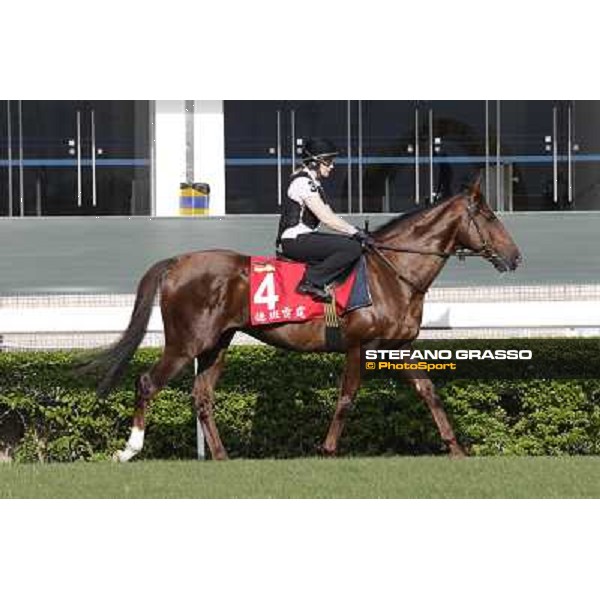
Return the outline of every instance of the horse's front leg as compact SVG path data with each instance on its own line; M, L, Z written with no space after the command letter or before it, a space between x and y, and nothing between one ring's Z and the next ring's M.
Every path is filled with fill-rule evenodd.
M467 456L466 452L457 440L452 426L432 381L420 371L410 370L401 371L403 377L415 390L418 395L425 403L429 409L442 439L447 447L451 458L461 458Z
M361 379L360 366L360 345L349 349L346 354L346 360L342 377L340 392L334 415L326 438L322 448L323 453L328 456L333 456L337 453L338 444L345 422L348 413L352 407L354 399L359 388Z

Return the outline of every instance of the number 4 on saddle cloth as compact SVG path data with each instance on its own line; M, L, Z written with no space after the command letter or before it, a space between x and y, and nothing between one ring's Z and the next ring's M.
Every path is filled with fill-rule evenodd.
M287 260L281 260L274 257L252 256L250 274L250 300L251 324L255 326L291 322L302 322L325 316L325 303L313 301L310 296L296 293L296 288L306 269L306 264ZM371 301L366 272L364 255L346 278L334 283L332 289L338 315L344 314L352 310L370 305Z

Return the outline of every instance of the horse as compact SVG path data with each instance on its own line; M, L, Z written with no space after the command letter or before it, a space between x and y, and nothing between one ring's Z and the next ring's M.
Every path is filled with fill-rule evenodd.
M165 344L160 359L137 379L133 420L129 438L124 449L115 453L114 460L126 462L142 450L145 430L145 413L153 397L190 362L197 358L198 369L191 392L211 457L217 460L228 458L214 419L215 387L224 367L226 351L236 331L244 332L265 343L284 349L305 352L326 352L324 319L259 327L251 325L249 310L250 257L230 250L215 249L188 253L159 261L150 267L139 282L134 306L128 327L116 343L87 359L82 369L99 374L97 394L104 397L116 386L145 334L156 294L160 291L160 307L164 326ZM486 202L478 180L458 194L439 203L393 218L372 232L371 243L365 248L366 266L372 304L340 316L341 344L339 351L346 354L338 399L328 431L320 449L325 456L335 456L348 412L352 407L361 382L361 346L371 349L408 349L420 332L425 294L450 257L470 255L484 257L499 271L513 271L522 260L519 249L501 222ZM428 407L450 457L466 456L431 380L420 370L405 370L398 372Z

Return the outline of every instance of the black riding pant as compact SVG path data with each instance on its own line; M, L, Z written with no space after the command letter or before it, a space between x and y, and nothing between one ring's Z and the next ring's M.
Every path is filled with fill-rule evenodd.
M360 242L348 236L315 232L300 235L293 239L282 239L281 244L283 255L294 260L308 263L305 279L320 287L324 287L349 270L360 257L362 250Z

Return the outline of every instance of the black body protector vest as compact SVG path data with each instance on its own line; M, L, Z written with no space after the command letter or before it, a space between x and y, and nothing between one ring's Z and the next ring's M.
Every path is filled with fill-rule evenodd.
M301 205L292 199L286 194L282 202L281 213L276 241L276 246L279 247L281 243L281 235L288 229L297 225L302 222L309 228L314 230L319 225L320 221L316 215L305 205ZM327 205L327 199L323 188L319 183L314 181L303 169L291 176L289 183L291 184L294 180L302 177L309 180L311 190L318 193L323 202Z

